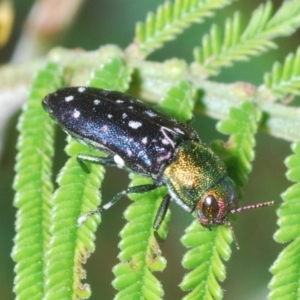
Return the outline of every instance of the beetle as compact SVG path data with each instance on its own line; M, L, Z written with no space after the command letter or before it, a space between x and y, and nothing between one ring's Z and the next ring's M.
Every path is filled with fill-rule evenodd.
M226 224L231 227L228 216L243 210L272 205L273 201L246 206L237 208L237 192L234 182L228 175L224 163L206 144L202 143L196 131L188 125L161 113L132 96L120 92L88 87L66 87L46 96L42 102L43 107L61 128L77 140L107 154L106 158L83 154L77 156L78 161L85 170L85 161L106 166L114 166L152 178L152 184L129 187L125 190L116 194L111 201L84 216L82 222L90 215L108 209L124 195L132 193L144 193L163 185L167 187L168 192L161 203L154 221L153 227L156 231L163 220L171 198L185 210L191 213L195 210L200 223L209 229L213 226Z

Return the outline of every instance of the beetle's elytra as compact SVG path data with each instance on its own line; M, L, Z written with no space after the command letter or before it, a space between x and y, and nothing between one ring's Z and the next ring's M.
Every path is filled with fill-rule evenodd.
M124 93L87 87L70 87L61 89L54 93L47 95L42 103L44 108L49 114L66 132L79 141L108 154L105 158L101 157L79 154L78 161L82 164L87 161L108 166L115 166L153 178L153 184L133 187L117 194L112 200L96 211L107 209L119 199L123 194L145 192L162 185L167 187L168 193L163 200L156 217L154 228L158 228L167 210L170 199L172 199L188 212L196 211L199 220L202 225L208 227L215 225L229 224L228 213L235 213L247 209L271 205L274 202L269 202L237 208L237 195L233 181L228 177L224 163L210 148L201 142L196 131L189 126L165 115L157 111L138 100Z

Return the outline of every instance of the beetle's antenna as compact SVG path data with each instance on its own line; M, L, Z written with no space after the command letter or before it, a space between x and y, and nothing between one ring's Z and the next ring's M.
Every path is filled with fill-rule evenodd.
M268 202L258 203L256 204L244 206L240 207L236 209L232 209L231 208L230 213L235 214L235 213L239 213L246 210L253 209L270 206L274 204L276 202L274 201L270 201ZM236 246L237 250L240 250L240 248L236 237L235 234L233 227L230 221L228 219L226 223L228 225L230 229Z
M241 250L240 249L235 233L232 225L230 221L228 219L226 223L228 225L231 231L234 242L236 246L237 250Z
M270 206L274 204L276 202L274 201L270 201L268 202L258 203L256 204L245 206L240 207L236 209L232 209L231 208L230 213L235 214L235 213L239 213L245 210L254 209L264 207Z

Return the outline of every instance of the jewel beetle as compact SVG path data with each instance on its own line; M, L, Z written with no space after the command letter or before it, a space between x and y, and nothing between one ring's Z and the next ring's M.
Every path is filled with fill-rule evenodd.
M188 212L196 211L199 222L206 227L227 224L232 229L228 217L229 213L236 213L243 210L272 205L273 201L246 206L237 208L237 194L234 182L229 177L223 162L208 146L201 142L196 131L188 125L161 113L151 107L129 95L120 92L88 87L66 87L46 96L42 102L43 107L54 120L59 124L61 128L77 140L107 154L106 158L102 157L80 154L77 158L79 163L85 168L84 162L89 162L106 166L114 166L152 178L153 184L130 187L119 193L110 201L96 210L87 214L84 218L92 214L109 208L124 195L132 193L143 193L165 184L168 191L159 208L153 226L154 230L158 229L164 217L171 199Z

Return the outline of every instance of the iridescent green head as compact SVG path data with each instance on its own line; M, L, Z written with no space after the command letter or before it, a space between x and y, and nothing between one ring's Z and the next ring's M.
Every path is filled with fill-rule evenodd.
M164 171L164 180L173 199L185 209L191 212L195 210L201 224L207 227L214 225L220 225L228 223L228 213L236 208L237 202L237 195L234 183L228 176L224 163L210 148L205 145L198 142L188 141L180 146L176 154L176 158Z
M227 224L233 230L227 215L234 214L245 210L258 208L273 205L274 201L267 202L250 205L237 208L238 197L234 182L229 178L223 161L207 146L198 142L192 141L186 141L178 147L174 160L166 167L163 173L163 180L167 187L171 196L181 207L190 212L195 211L200 223L204 226L209 228L215 225L220 225Z
M237 202L237 194L235 188L234 182L227 176L217 183L209 189L204 192L202 196L199 200L195 208L198 218L201 224L206 227L210 228L210 226L228 224L228 213L235 210Z

